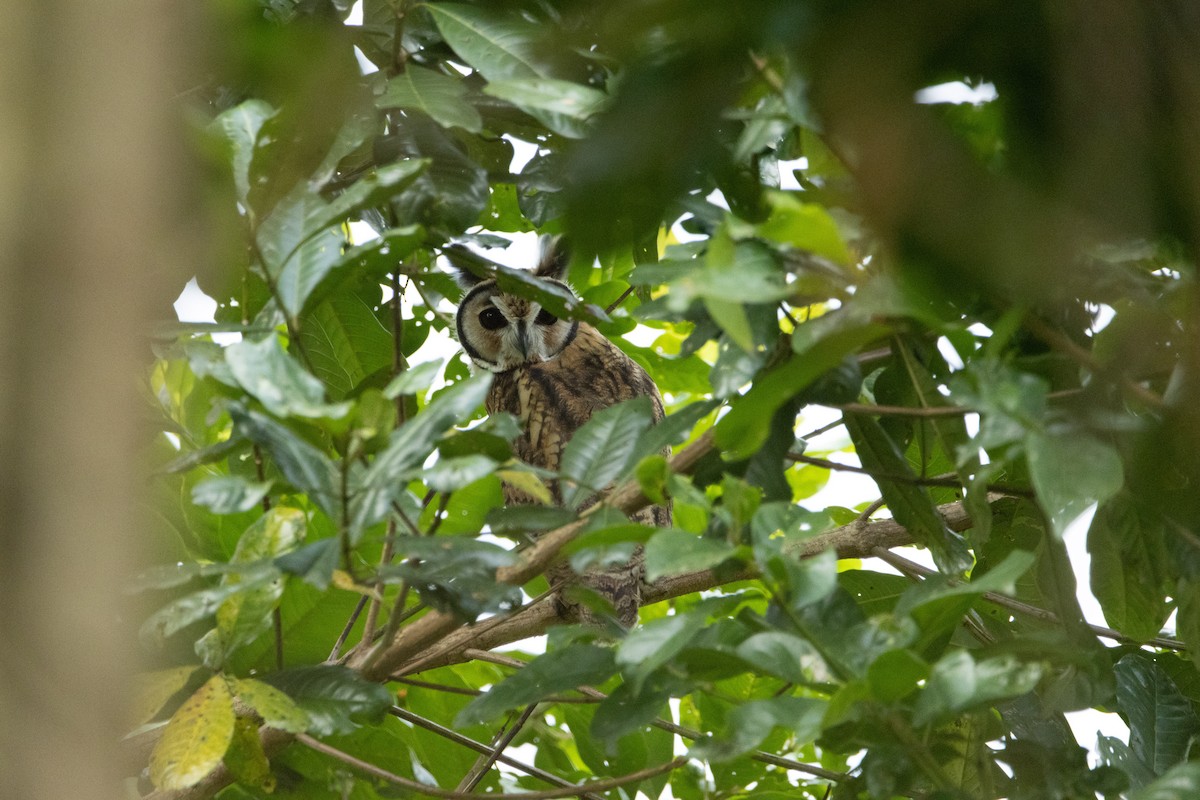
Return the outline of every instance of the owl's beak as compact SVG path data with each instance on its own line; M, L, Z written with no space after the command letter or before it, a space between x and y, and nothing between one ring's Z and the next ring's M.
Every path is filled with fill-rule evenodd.
M523 359L528 358L528 332L524 321L519 321L516 327L517 338L516 345Z

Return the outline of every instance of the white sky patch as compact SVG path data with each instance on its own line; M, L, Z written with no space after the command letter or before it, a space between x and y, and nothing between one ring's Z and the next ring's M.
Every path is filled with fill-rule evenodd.
M363 23L363 0L357 0L352 7L347 17L343 24L354 26L361 26Z
M800 190L801 187L795 175L795 170L803 170L808 168L808 160L805 156L794 160L779 162L778 167L780 178L780 188L783 190Z
M947 337L943 336L938 338L937 343L938 350L945 360L950 368L955 371L961 370L965 366L954 346Z
M201 290L194 276L186 285L173 304L177 317L182 322L207 323L215 323L215 314L218 305L216 301Z
M934 104L945 103L958 104L967 103L979 105L995 100L998 96L995 86L990 83L983 83L976 87L972 87L961 81L957 81L928 87L917 91L914 96L915 102L923 104Z
M510 172L515 175L520 174L528 163L538 152L538 146L507 134L505 134L501 137L510 142L514 150L514 155L510 165Z
M1094 321L1090 327L1093 334L1098 333L1108 326L1116 314L1115 310L1110 306L1106 304L1098 304L1096 305L1088 304L1088 309L1094 313Z
M1093 625L1107 626L1102 610L1090 587L1090 556L1086 547L1087 533L1098 506L1094 504L1066 527L1063 537L1075 574L1077 585L1077 596L1085 620Z

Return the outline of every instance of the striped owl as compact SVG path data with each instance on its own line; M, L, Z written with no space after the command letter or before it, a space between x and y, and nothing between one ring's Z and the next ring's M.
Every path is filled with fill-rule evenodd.
M474 367L495 373L485 404L488 413L506 412L519 418L523 431L514 443L515 455L529 465L558 472L562 451L576 431L601 409L643 395L651 398L656 423L664 415L660 393L646 371L589 324L559 318L532 300L502 291L493 279L482 279L463 271L458 275L466 290L457 311L456 324L458 340ZM553 586L584 585L611 603L618 623L627 628L636 623L643 575L643 558L640 546L631 561L617 566L591 570L579 577L564 563L555 564L547 573ZM563 279L569 259L559 239L544 238L536 276L568 289ZM558 597L559 616L593 625L601 624L603 619L588 607L566 600L561 592ZM662 527L671 525L671 508L662 505L646 507L630 516L633 522ZM533 498L507 483L504 487L505 502L510 505L536 502ZM548 486L557 503L563 502L556 480Z

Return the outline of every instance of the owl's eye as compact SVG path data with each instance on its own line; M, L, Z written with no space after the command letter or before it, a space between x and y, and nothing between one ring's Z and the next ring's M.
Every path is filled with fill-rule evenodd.
M497 330L504 327L507 323L502 313L495 307L489 306L481 311L479 315L480 324L485 328L489 330Z
M535 322L540 325L547 326L551 325L557 322L558 318L544 309L541 309L535 319Z

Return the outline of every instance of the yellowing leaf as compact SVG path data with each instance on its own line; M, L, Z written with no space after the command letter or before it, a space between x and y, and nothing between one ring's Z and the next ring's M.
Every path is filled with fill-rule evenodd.
M252 679L239 679L234 681L234 691L241 700L251 707L272 727L294 733L304 732L307 728L309 721L307 713L302 709L284 692L268 684Z
M152 718L162 707L164 703L183 688L198 666L191 665L142 674L135 678L135 699L131 713L131 724L135 726L143 724Z
M359 583L347 572L343 570L335 570L332 575L332 582L334 586L343 590L354 592L373 599L382 599L379 594L373 587Z
M164 790L183 789L194 785L204 778L220 763L228 748L234 734L235 718L231 694L224 677L217 675L211 678L179 708L168 723L150 758L150 778L156 788Z
M549 490L537 476L528 472L504 469L494 473L504 482L546 505L553 505L553 499Z
M259 788L268 793L273 792L277 781L270 770L270 765L262 746L257 724L251 718L243 717L237 719L231 744L224 757L225 764L240 783Z

